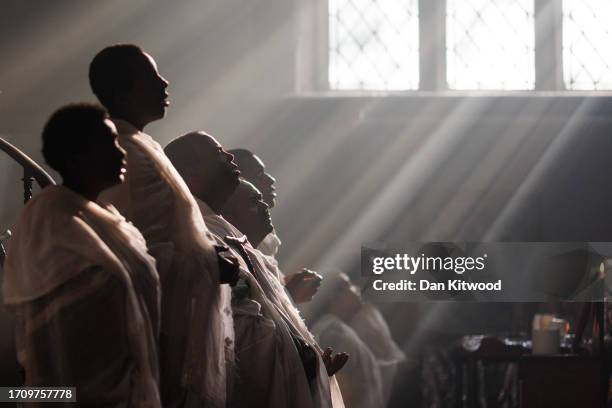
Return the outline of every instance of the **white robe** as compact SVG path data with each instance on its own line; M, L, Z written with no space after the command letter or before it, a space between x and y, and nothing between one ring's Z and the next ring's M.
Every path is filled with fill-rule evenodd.
M327 314L317 321L312 330L321 343L332 346L334 350L339 350L349 353L350 359L338 374L341 390L351 408L381 408L386 406L383 379L376 359L368 347L350 327L333 314Z
M255 404L269 408L315 408L309 386L300 360L288 328L274 307L264 294L256 279L250 272L243 253L235 245L230 245L230 250L240 263L240 280L236 292L249 292L234 297L232 304L236 341L235 347L236 367L236 376L234 388L230 393L230 406L235 408L250 407ZM246 246L246 237L236 228L221 216L217 214L203 201L196 199L207 225L216 237L224 243L227 237L241 239Z
M273 231L265 237L263 241L259 244L257 248L265 258L268 265L270 269L274 271L281 283L281 284L285 285L285 279L286 275L282 272L277 261L276 256L282 243L279 238L276 234L276 231Z
M384 318L378 309L373 305L366 303L351 320L350 325L358 336L368 347L376 359L382 378L385 403L388 403L391 396L392 389L399 366L405 361L405 355L393 339L389 328Z
M127 171L125 183L103 192L100 201L108 201L116 205L119 210L140 229L146 240L149 251L156 259L162 287L162 323L160 340L161 392L164 406L182 406L188 393L191 406L195 397L201 400L201 405L209 407L225 407L226 386L225 347L232 344L233 337L230 306L231 292L228 285L219 285L219 266L213 238L207 228L197 205L183 180L164 153L160 145L148 135L123 120L114 119L119 135L119 143L127 152Z
M278 236L274 230L264 238L264 240L258 245L257 249L261 251L265 255L269 256L276 257L277 254L282 243Z
M253 267L255 276L247 276L251 291L251 298L247 300L242 299L238 305L234 305L238 365L240 366L239 348L243 349L243 364L255 367L272 374L275 378L264 378L257 370L247 373L252 376L251 381L258 381L261 385L274 387L268 397L269 407L329 407L340 408L344 407L341 394L335 378L328 376L323 362L320 356L321 349L307 328L297 310L289 298L274 271L269 269L264 255L245 241L243 247ZM313 347L318 357L318 373L314 391L304 382L305 377L303 368L292 339L292 334L300 337ZM212 232L217 235L238 238L245 237L242 233L221 216L214 213L205 203L198 201L199 205ZM270 332L271 323L276 326L277 341L262 342ZM261 353L245 352L256 344ZM274 349L277 355L271 354Z
M21 215L11 242L5 265L3 290L4 302L16 313L18 357L26 372L26 386L77 386L77 401L82 405L101 404L108 406L160 407L158 384L157 337L159 327L160 287L154 259L147 254L143 236L116 213L107 210L64 187L50 185L28 202Z

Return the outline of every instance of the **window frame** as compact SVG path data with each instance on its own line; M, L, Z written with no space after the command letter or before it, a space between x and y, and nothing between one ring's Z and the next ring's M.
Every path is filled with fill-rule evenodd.
M447 0L419 0L419 88L415 90L389 90L385 91L363 90L338 90L330 88L329 79L329 0L311 0L303 4L299 9L299 17L296 90L302 94L360 95L387 94L399 95L432 94L442 94L459 95L463 94L502 95L530 95L539 93L590 94L602 95L612 94L612 90L568 90L565 86L563 65L563 0L534 0L535 68L535 84L533 90L462 90L450 89L447 83L446 26Z

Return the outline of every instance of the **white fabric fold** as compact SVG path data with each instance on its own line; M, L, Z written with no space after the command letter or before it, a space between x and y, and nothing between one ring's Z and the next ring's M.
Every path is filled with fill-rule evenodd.
M142 231L151 254L156 258L162 286L162 323L160 341L160 353L162 397L165 406L182 405L185 392L195 393L206 407L224 407L226 402L226 383L225 348L233 343L233 326L230 306L231 292L229 285L219 285L219 267L214 238L207 228L197 205L183 180L164 153L160 145L148 135L123 120L114 119L119 135L119 143L127 152L127 168L126 181L121 185L103 192L100 199L112 203Z
M92 362L82 361L67 368L72 350L66 349L64 341L81 333L60 332L65 338L50 338L41 351L33 338L40 332L52 333L60 315L74 311L72 327L83 327L84 320L95 319L92 315L78 316L78 310L83 307L83 301L93 296L102 288L117 288L111 292L119 295L120 309L125 311L125 317L118 316L110 324L119 326L112 332L120 333L120 338L112 338L118 348L125 342L132 368L125 371L123 385L119 378L113 378L113 384L104 381L106 366L97 366L98 378L80 379L84 383L83 398L110 398L119 405L124 404L141 407L159 407L158 368L156 341L159 324L159 282L154 259L148 255L142 235L118 214L105 209L64 187L51 185L40 192L25 206L13 235L5 265L3 292L5 302L17 315L17 340L19 358L26 371L26 385L50 385L36 383L40 372L51 372L51 364L63 375L72 376ZM62 329L70 328L70 320L64 319ZM97 330L111 331L109 327L93 327ZM81 344L84 349L94 344Z

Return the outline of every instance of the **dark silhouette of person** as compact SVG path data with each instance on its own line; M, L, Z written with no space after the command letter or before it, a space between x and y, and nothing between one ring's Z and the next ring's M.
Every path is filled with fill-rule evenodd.
M157 66L153 58L139 47L132 44L119 44L107 47L98 53L91 62L89 72L89 79L92 90L114 119L125 120L141 131L147 124L163 118L169 103L167 90L169 83L158 71Z
M276 180L266 170L265 164L257 155L246 149L233 149L229 151L233 156L241 172L241 176L246 180L251 183L261 192L264 201L271 209L276 205L276 191L274 185ZM312 300L320 285L322 278L320 274L306 268L296 272L285 275L281 273L281 280L291 295L293 300L297 303L304 303ZM269 261L280 271L276 257L281 242L277 235L275 229L258 245L258 249L267 256Z
M238 185L241 173L233 160L233 156L225 150L222 146L214 137L203 132L199 131L189 133L179 137L170 142L164 149L166 154L185 181L194 197L204 202L209 208L202 212L206 216L209 211L217 215L221 214L221 210Z
M96 55L90 65L89 78L92 90L109 111L118 131L120 145L127 151L127 167L126 182L101 193L101 200L112 203L142 231L150 252L156 259L162 287L162 323L160 339L161 393L164 406L226 406L226 346L232 343L232 318L229 309L231 290L228 285L219 285L234 281L238 270L228 266L228 257L221 255L228 249L218 246L205 224L197 204L185 183L157 142L143 131L146 125L164 117L168 105L168 82L161 75L153 58L137 46L130 44L117 44L105 48Z
M263 200L262 194L250 182L243 180L223 208L223 215L235 226L247 236L253 247L257 247L269 233L273 231L273 227L268 205Z
M240 169L243 178L253 184L262 194L264 202L272 209L275 205L276 194L274 185L276 181L266 170L264 163L260 158L250 151L246 149L232 149L228 151L234 156L234 160Z
M101 105L76 104L61 108L50 119L43 130L43 154L47 163L62 175L63 185L46 187L29 201L23 211L13 236L5 267L4 285L5 301L17 315L17 353L26 374L25 386L35 387L77 387L77 401L83 405L133 406L160 407L157 341L160 323L159 308L159 277L155 268L155 260L148 255L142 234L111 208L103 208L94 202L102 190L122 182L125 170L124 151L118 146L116 128Z

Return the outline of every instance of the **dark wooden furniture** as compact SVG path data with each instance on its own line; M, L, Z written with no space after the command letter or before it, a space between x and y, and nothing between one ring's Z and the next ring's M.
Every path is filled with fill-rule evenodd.
M520 401L520 408L538 408L542 407L565 408L601 408L605 406L603 396L606 390L602 389L603 385L601 380L602 370L601 371L602 361L596 357L571 355L534 356L526 355L518 359L518 370Z
M569 347L564 350L565 354L540 356L532 355L527 343L515 342L508 342L506 338L493 336L466 336L457 344L452 354L458 376L454 406L464 408L480 407L479 394L479 385L477 369L478 365L497 363L511 363L515 364L518 381L518 399L520 408L604 408L607 395L608 374L603 351L599 344L599 333L594 333L593 338L589 341L592 350L588 353L575 354ZM586 305L595 315L599 315L601 303ZM599 325L599 319L595 319L593 326Z

